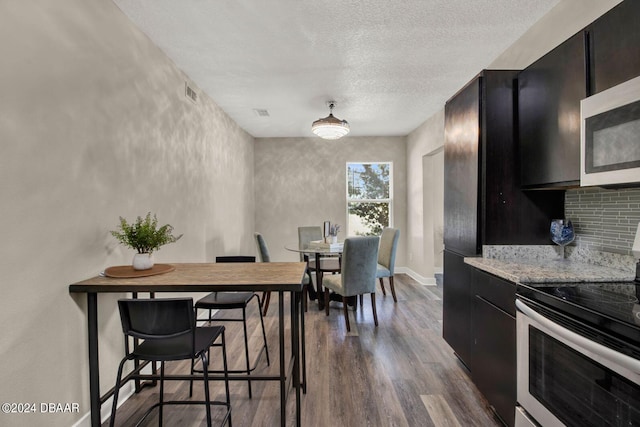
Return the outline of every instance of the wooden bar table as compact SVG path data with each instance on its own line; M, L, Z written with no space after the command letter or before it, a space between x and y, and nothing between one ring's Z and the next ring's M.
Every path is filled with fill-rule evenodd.
M171 264L175 269L167 273L143 277L129 278L118 278L98 276L69 285L70 293L87 293L88 345L90 390L91 422L93 427L101 426L100 413L101 406L112 394L112 390L103 396L100 394L98 342L98 311L97 298L99 293L111 293L202 292L229 291L279 292L279 376L250 375L251 380L265 380L280 381L280 401L281 425L286 426L286 404L289 387L294 386L296 397L296 425L301 426L300 337L300 322L304 312L300 309L303 277L305 273L306 264L302 262L270 262L268 263L185 263ZM285 354L284 292L291 294L291 356L287 365ZM248 379L243 375L234 375L233 379Z

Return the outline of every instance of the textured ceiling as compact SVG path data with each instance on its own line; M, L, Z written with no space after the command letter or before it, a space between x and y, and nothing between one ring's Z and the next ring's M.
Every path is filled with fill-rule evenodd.
M329 114L325 101L336 100L335 116L349 121L353 136L407 135L443 106L445 101L515 41L534 23L560 1L558 0L202 0L114 0L121 10L205 92L244 129L255 137L290 137L313 136L310 130L312 121ZM270 117L259 117L253 109L267 109Z

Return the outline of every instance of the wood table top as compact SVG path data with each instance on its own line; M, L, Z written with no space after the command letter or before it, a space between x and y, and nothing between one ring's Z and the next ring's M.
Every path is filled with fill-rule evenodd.
M91 293L96 292L102 293L137 292L178 292L182 291L197 292L230 291L301 291L303 278L307 264L303 262L270 262L266 263L171 263L175 270L162 274L144 277L132 278L117 278L98 276L69 285L69 292Z

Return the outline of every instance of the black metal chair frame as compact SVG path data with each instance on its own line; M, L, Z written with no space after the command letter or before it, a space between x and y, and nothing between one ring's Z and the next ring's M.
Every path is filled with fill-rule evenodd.
M244 343L245 351L246 369L240 370L228 370L228 374L245 374L250 375L257 367L258 363L261 358L263 353L266 353L267 365L270 366L270 361L265 329L261 307L262 303L258 293L242 292L214 292L199 300L195 303L196 319L198 310L209 310L209 316L205 319L197 319L196 322L243 322ZM252 365L250 360L246 316L246 308L249 302L255 298L257 299L264 344ZM214 318L211 310L231 310L234 309L242 309L242 318ZM220 256L216 258L216 262L255 262L255 257L251 256ZM252 399L251 379L247 379L249 396ZM192 365L192 373L200 373L203 371L195 368L194 362ZM223 373L219 370L209 370L210 373ZM190 397L192 394L192 383L190 389Z
M124 365L129 360L136 360L136 368L126 377L125 381L142 377L160 381L159 400L146 411L136 425L140 425L157 406L159 413L159 427L163 424L163 407L167 405L205 405L206 411L207 426L211 426L211 405L225 406L227 410L220 425L227 423L232 427L229 383L224 326L206 327L196 327L192 298L154 299L123 299L118 301L123 331L125 338L125 356L119 364L114 393L109 427L114 427L119 391L122 385L122 376ZM190 380L192 385L193 380L203 381L205 401L164 401L164 380ZM222 347L226 401L212 401L210 397L209 384L209 349L212 345ZM165 361L186 360L200 358L204 367L201 375L165 375ZM160 374L144 375L139 374L146 364L138 365L139 360L160 362ZM158 325L157 319L169 320L170 324ZM130 349L130 337L134 342L133 350ZM144 317L145 325L140 325L140 317ZM184 346L187 342L190 336L190 345ZM221 338L220 343L214 342Z

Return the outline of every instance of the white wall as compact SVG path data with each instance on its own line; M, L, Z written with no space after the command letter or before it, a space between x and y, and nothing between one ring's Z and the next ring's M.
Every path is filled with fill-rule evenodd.
M346 137L339 140L328 140L313 137L309 138L256 138L255 151L256 230L263 234L268 245L272 261L293 261L299 259L298 255L283 248L288 244L298 244L297 226L322 225L325 220L340 224L346 231L346 162L366 162L393 161L393 178L394 196L393 209L394 227L399 228L401 233L395 266L406 266L405 243L407 238L406 215L407 196L406 177L406 146L404 137ZM345 239L345 231L340 231L339 240Z
M149 39L134 27L112 2L93 0L28 0L0 2L0 218L4 235L0 243L1 290L0 317L3 332L0 341L0 402L29 402L80 403L80 414L0 414L0 426L46 425L68 427L89 411L85 297L68 293L68 284L99 274L106 266L130 263L134 252L118 245L108 232L116 227L120 214L130 219L150 211L185 235L179 242L162 248L156 255L157 262L206 261L221 253L254 253L253 138L243 131L202 92L196 105L185 97L185 76ZM114 300L122 295L99 296L101 379L103 392L114 385L117 360L123 355L121 330Z

